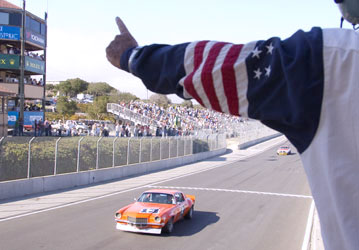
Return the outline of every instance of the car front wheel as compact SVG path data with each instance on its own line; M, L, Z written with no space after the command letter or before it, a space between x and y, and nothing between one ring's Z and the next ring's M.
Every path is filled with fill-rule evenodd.
M185 216L185 219L192 219L193 217L193 215L194 207L192 206Z
M164 232L168 234L172 233L173 231L174 226L173 222L173 218L171 218L164 227Z

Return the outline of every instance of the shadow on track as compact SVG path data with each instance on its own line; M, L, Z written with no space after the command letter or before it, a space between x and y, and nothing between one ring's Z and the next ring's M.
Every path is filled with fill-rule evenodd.
M217 222L221 218L215 212L197 211L195 209L192 220L181 220L174 224L174 231L169 235L163 234L163 236L172 237L180 237L193 235L201 231L208 226Z

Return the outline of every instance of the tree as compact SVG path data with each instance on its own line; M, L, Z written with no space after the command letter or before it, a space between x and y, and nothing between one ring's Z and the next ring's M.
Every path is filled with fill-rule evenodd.
M122 102L128 103L133 100L138 100L140 99L136 96L128 92L126 92L112 91L110 97L109 102L113 103L117 103Z
M77 110L82 113L87 113L88 111L88 107L92 104L84 103L77 103Z
M100 96L94 99L96 100L91 104L88 107L87 112L90 118L100 120L104 118L107 114L107 104L109 101L109 97L107 96Z
M109 95L111 92L112 91L116 89L112 87L108 84L104 82L98 82L96 83L90 83L87 90L87 93L96 96L100 96Z
M46 84L45 87L46 91L46 95L47 97L51 97L56 96L57 92L59 91L58 87L59 87L58 85L50 84Z
M169 106L167 105L171 104L171 100L165 95L157 94L153 94L155 95L151 95L149 99L151 102L155 103L160 106Z
M65 117L67 117L72 115L76 113L77 107L76 102L72 101L68 101L68 100L66 97L62 96L58 98L56 108L57 112L62 115L64 121Z
M193 104L191 100L184 100L181 104L181 106L189 108L193 108Z
M50 91L54 91L55 89L55 85L53 84L46 84L45 86L46 90Z
M69 96L72 90L72 87L70 82L68 81L63 81L58 84L58 90L61 92L59 93L66 95L64 96Z
M204 107L199 104L197 104L192 107L195 109L206 109Z
M74 97L75 96L80 93L87 91L87 90L89 83L85 81L78 78L74 78L76 79L69 79L65 81L60 82L60 84L58 84L57 88L60 92L60 93L65 95L66 96Z
M89 83L79 78L74 78L76 79L72 79L66 80L70 82L71 86L71 88L73 96L75 96L80 93L87 91L89 84Z

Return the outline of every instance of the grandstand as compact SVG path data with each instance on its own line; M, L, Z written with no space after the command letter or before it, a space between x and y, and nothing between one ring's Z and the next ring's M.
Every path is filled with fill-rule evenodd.
M166 109L155 104L151 103L145 103L141 101L131 101L133 102L119 104L109 103L107 106L107 111L116 115L118 120L129 121L134 124L147 125L154 131L157 127L161 128L165 127L169 128L180 129L182 134L196 134L200 131L207 134L214 133L225 133L230 136L234 136L234 133L246 122L240 117L234 116L205 109L196 109L179 106L171 106Z

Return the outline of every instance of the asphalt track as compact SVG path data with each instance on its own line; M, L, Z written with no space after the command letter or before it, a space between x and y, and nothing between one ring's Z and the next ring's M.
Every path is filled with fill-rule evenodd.
M307 227L308 216L312 200L302 165L296 150L292 147L294 155L278 157L275 152L279 145L283 144L283 137L242 151L236 150L225 155L175 169L79 189L16 200L3 201L0 205L0 250L47 249L91 249L156 250L188 249L199 250L203 249L250 250L296 250L302 248L303 240L308 232ZM196 196L195 212L192 220L184 220L175 224L174 232L170 235L152 235L123 232L115 229L114 212L119 208L129 203L143 191L153 187L175 188Z

